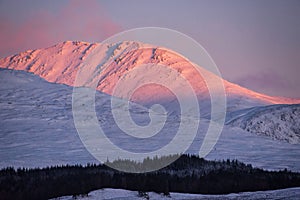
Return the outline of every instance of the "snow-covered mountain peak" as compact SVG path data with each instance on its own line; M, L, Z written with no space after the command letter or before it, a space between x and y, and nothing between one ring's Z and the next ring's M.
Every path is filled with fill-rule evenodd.
M134 41L124 41L112 44L102 44L102 50L97 56L103 57L101 67L96 69L94 73L94 80L99 81L97 89L108 94L112 94L115 86L121 77L125 77L137 79L141 76L153 76L149 79L157 80L166 84L172 84L172 87L182 90L181 86L177 79L181 77L185 78L194 90L198 98L202 102L210 98L206 80L210 79L212 83L220 81L223 82L227 96L229 110L236 110L254 106L272 104L287 104L300 103L300 99L292 99L277 97L273 97L255 92L224 80L201 67L193 66L189 61L173 52L161 47ZM0 66L4 68L31 72L41 77L50 82L67 84L73 86L79 67L91 53L101 44L76 41L66 41L47 48L34 50L29 50L15 55L0 59ZM156 102L162 100L170 102L174 100L174 96L165 88L153 85L143 87L139 88L138 95L133 96L130 100L142 102ZM159 65L164 66L169 69L170 74L162 75L162 70L151 66ZM138 74L136 69L145 64L149 65L148 69ZM166 77L170 77L172 73L172 80L167 80ZM165 69L164 73L169 73Z

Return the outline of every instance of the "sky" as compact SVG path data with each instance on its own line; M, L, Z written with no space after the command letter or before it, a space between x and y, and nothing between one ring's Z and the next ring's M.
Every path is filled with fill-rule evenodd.
M154 26L173 29L181 32L193 38L207 50L217 65L224 79L256 91L270 95L296 98L300 98L300 1L296 0L209 0L205 1L197 0L182 1L174 0L166 0L162 1L156 0L147 1L141 0L109 0L105 1L87 0L83 1L75 0L47 0L43 1L37 0L0 0L0 57L4 57L30 49L44 48L66 40L75 40L91 42L100 42L119 32L133 28Z

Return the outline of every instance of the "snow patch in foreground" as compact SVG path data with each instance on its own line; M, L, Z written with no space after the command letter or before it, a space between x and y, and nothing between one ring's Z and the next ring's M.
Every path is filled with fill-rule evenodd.
M164 196L164 195L152 192L148 192L149 199L175 200L182 200L211 199L216 199L220 200L233 199L244 199L248 200L263 199L284 199L295 200L299 198L300 194L300 187L295 188L291 188L278 190L264 191L250 192L236 193L224 195L206 195L198 194L176 193L170 193L170 197ZM78 200L121 200L119 199L126 200L141 200L146 198L139 197L137 191L132 191L120 189L112 189L109 188L97 190L90 192L87 197L77 197ZM71 196L65 196L53 199L54 200L71 200L75 199Z

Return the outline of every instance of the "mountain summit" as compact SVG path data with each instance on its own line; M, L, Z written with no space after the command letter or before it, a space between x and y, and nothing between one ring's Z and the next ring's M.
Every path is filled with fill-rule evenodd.
M151 79L163 82L167 85L171 83L174 88L182 89L177 81L177 77L181 76L189 82L196 94L200 102L210 98L205 79L221 79L224 85L227 97L227 105L228 111L233 111L254 106L274 104L291 104L300 103L300 99L293 99L278 97L274 97L252 91L222 79L214 74L200 67L201 76L197 71L188 61L166 49L159 47L136 42L125 41L125 42L104 45L105 49L99 56L105 58L101 66L106 66L99 69L94 74L94 78L97 82L97 90L112 95L115 87L119 79L127 73L131 71L130 76L124 78L129 81L141 75L141 73ZM47 48L34 50L29 50L15 55L0 59L0 67L9 69L22 70L33 73L41 77L50 82L64 84L74 86L74 81L80 66L93 50L101 44L75 41L67 41ZM174 94L165 87L156 84L141 86L135 91L130 100L145 104L153 104L153 102L161 101L170 102L174 100ZM163 73L159 67L152 67L158 64L169 67L170 74ZM148 68L143 71L137 69L144 64L148 64ZM166 80L175 71L172 76L174 80Z

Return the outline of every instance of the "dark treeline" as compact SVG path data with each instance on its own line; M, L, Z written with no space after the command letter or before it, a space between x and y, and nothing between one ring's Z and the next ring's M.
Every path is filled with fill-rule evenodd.
M167 195L171 192L198 193L203 194L220 194L233 193L247 191L269 190L300 186L300 173L296 173L285 170L281 171L267 171L260 169L254 168L250 165L246 165L236 160L218 161L208 161L196 156L182 155L180 158L168 166L157 171L145 173L125 173L110 168L105 165L100 165L90 164L86 166L77 165L73 166L56 166L39 169L21 169L7 168L0 170L0 195L1 199L45 199L68 195L75 195L88 194L90 191L103 188L115 188L133 190L139 191L139 194L145 194L145 192L152 191ZM147 159L142 163L137 163L127 160L121 160L113 162L119 165L129 166L138 170L157 162L161 162L165 159L169 159L173 156L159 158Z

